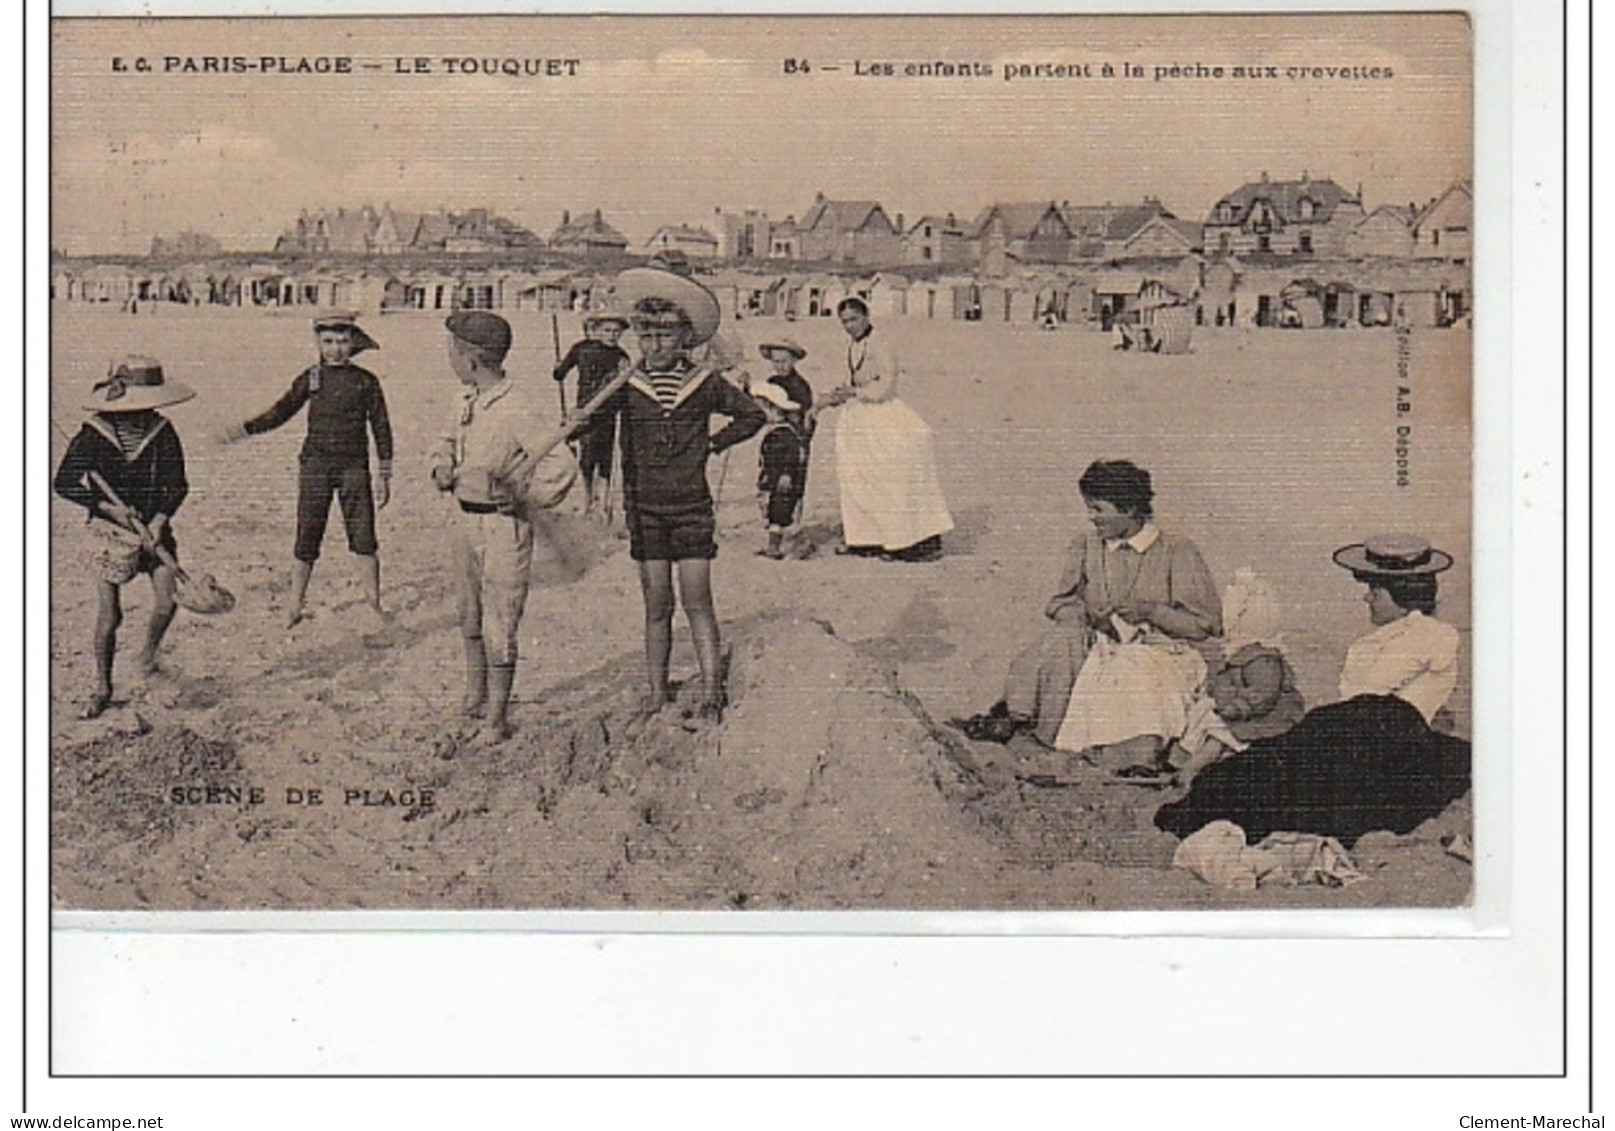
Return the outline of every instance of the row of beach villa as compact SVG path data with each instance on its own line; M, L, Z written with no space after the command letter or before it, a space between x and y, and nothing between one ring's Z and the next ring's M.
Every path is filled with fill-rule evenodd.
M384 207L302 213L268 253L224 253L213 238L191 232L153 243L151 256L137 259L54 258L50 292L54 301L119 305L128 310L156 304L266 308L337 306L375 313L464 309L577 311L611 307L615 272L658 254L683 259L720 298L730 317L827 318L847 295L861 296L882 317L1111 329L1118 322L1237 327L1449 326L1470 318L1473 202L1469 183L1458 182L1424 206L1364 205L1363 192L1303 172L1298 180L1251 180L1217 200L1200 221L1180 220L1154 196L1135 206L1079 205L1057 201L992 203L967 222L953 216L890 217L878 201L833 200L820 193L801 219L772 220L760 210L715 211L717 235L686 226L665 227L636 249L596 209L564 214L547 239L481 207L464 212L410 213Z
M1110 329L1118 319L1148 322L1161 307L1182 307L1202 326L1306 328L1392 325L1439 327L1467 321L1472 305L1469 265L1439 260L1376 258L1294 260L1269 256L1190 256L1109 264L1036 265L995 275L931 270L864 273L835 269L769 270L773 266L699 266L696 277L717 294L728 317L829 318L843 297L863 297L876 316ZM52 301L111 305L136 310L156 304L242 308L341 307L372 313L466 309L560 311L610 309L615 272L591 264L534 269L462 262L388 265L384 261L295 263L210 261L173 264L62 259L52 264Z

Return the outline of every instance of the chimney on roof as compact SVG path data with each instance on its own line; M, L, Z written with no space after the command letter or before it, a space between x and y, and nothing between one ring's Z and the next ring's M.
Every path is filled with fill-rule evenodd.
M1267 171L1263 170L1260 176L1260 181L1264 184L1269 183L1269 175Z
M900 234L905 231L904 218L904 214L900 211L896 214L895 225Z
M561 224L564 227L569 225L571 221L570 213L569 210L563 210Z
M1300 180L1303 185L1309 182L1308 170L1302 169Z
M821 191L817 191L815 195L815 203L822 203L826 200L824 193Z

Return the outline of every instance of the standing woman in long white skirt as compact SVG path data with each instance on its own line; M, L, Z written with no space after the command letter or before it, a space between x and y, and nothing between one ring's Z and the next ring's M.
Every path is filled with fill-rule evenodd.
M941 556L941 536L954 528L938 478L931 426L896 394L900 367L893 351L871 324L867 303L853 296L838 304L837 315L849 338L847 353L848 382L832 391L823 407L844 406L837 424L835 449L845 547L838 552L878 556L901 561L932 561Z

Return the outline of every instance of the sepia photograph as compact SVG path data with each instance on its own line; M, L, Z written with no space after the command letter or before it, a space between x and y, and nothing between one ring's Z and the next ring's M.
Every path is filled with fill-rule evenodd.
M1474 722L1474 352L1476 216L1473 23L1463 12L1323 15L58 18L50 24L49 482L49 619L50 901L55 912L344 911L1016 912L1447 909L1473 906L1479 867L1508 853L1476 833L1476 791L1510 748Z

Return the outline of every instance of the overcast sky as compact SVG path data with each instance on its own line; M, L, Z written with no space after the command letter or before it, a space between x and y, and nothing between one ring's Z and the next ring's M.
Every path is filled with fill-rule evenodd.
M301 210L370 204L414 210L486 206L546 236L563 212L596 208L637 244L662 223L712 223L714 206L802 216L818 189L835 198L878 199L892 215L953 211L967 217L994 200L1134 201L1151 192L1182 217L1199 220L1217 198L1266 170L1274 179L1331 176L1352 192L1361 183L1367 204L1423 202L1472 172L1471 42L1461 16L1358 15L1349 17L652 19L627 17L209 20L56 20L52 33L52 245L74 254L146 251L152 235L198 229L233 249L268 249ZM210 57L352 57L352 75L163 73L166 57ZM448 74L445 57L509 60L580 60L572 77ZM965 79L856 76L858 64L940 61L988 64L992 77ZM1003 79L1005 64L1102 64L1142 66L1145 77ZM1278 78L1154 79L1157 66L1274 66ZM1394 78L1290 77L1290 68L1389 69ZM431 74L397 76L394 59L428 58ZM784 58L807 59L811 73L785 75Z

